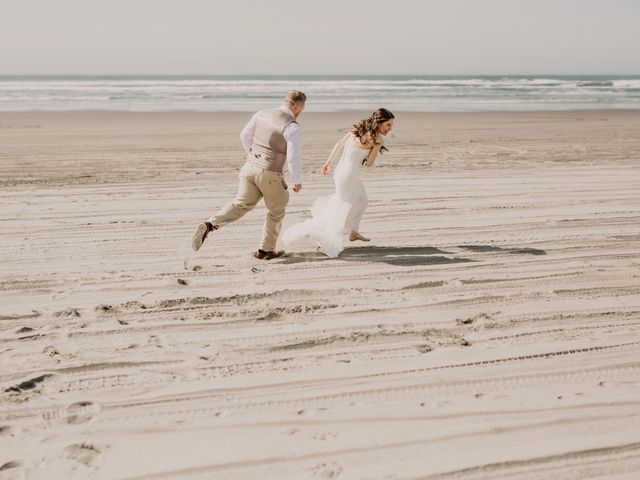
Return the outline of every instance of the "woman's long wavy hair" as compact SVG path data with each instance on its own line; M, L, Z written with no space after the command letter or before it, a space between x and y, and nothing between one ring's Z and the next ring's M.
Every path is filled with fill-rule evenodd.
M379 145L380 143L378 136L378 126L383 123L396 117L388 110L384 108L380 108L373 112L371 116L362 120L356 124L353 125L351 131L360 141L364 145Z

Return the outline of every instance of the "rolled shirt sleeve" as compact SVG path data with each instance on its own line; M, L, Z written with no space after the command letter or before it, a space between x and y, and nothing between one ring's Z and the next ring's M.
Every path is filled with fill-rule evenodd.
M299 124L293 122L288 124L283 133L284 137L287 142L287 162L291 174L293 184L302 184L301 145L303 135L303 131Z

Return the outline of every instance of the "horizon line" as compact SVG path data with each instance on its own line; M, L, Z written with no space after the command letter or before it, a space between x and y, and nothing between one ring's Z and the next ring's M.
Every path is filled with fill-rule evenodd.
M72 76L79 77L198 77L290 77L294 78L299 77L405 77L409 76L430 77L452 76L467 77L523 76L552 76L561 77L584 76L640 76L640 72L634 73L557 73L547 72L545 73L407 73L395 74L345 73L318 74L312 73L305 74L295 73L272 74L256 73L240 73L236 74L206 73L5 73L0 73L0 78L5 77L68 77Z

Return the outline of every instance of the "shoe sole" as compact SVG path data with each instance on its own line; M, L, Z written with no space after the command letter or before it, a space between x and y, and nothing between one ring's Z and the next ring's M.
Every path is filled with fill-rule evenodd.
M197 252L202 246L207 235L207 226L204 222L198 225L198 226L192 238L192 249Z
M264 256L259 256L259 253L255 252L254 257L260 260L265 260L267 261L275 258L279 258L285 255L285 251L278 254L268 254Z

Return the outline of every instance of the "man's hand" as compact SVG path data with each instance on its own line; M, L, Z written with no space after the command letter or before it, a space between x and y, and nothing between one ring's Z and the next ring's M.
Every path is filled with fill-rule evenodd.
M300 183L293 185L293 191L297 193L298 192L302 189L302 184Z

